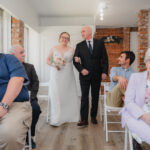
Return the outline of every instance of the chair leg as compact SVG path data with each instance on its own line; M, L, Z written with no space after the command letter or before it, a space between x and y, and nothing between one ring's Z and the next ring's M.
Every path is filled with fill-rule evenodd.
M105 110L106 112L105 108L106 109L104 105L104 132L106 129L106 113Z
M50 119L50 114L49 116L50 110L49 109L51 108L49 108L50 106L49 102L50 104L49 99L48 100L47 112L47 116L46 121L48 123Z
M102 121L102 106L101 97L100 99L100 105L99 103L100 107L100 121Z
M129 130L129 140L130 150L133 150L133 144L131 132Z
M124 144L124 150L127 150L128 146L128 132L127 127L125 127L125 131Z
M105 124L106 136L106 142L108 142L108 129L107 116L107 109L105 107Z
M28 134L28 138L29 146L29 150L32 150L31 137L31 129L29 129Z
M31 129L29 129L28 132L28 141L29 145L25 145L23 149L21 150L25 150L27 147L29 150L33 150L32 149L31 136Z

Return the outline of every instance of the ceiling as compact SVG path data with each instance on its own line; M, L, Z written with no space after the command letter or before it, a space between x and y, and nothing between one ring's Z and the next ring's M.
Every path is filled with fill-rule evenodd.
M150 9L150 0L30 0L32 6L35 10L36 11L40 18L45 17L93 17L94 25L95 23L97 27L133 27L137 26L137 17L139 10L144 9ZM105 6L103 10L104 12L104 19L102 22L99 18L99 4L101 3L105 5Z

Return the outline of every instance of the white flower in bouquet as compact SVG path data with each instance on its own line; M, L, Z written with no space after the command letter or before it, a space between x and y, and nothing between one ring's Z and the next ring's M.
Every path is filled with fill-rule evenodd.
M51 63L60 69L61 68L64 66L65 66L66 62L64 58L62 57L52 57L51 59Z

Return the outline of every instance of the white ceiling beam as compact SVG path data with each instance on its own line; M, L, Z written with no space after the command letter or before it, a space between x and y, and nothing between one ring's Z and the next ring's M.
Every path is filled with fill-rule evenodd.
M0 8L4 9L6 11L11 15L17 18L18 19L22 20L25 24L29 25L29 26L37 31L38 31L39 21L39 17L37 13L32 7L29 0L12 0L14 1L10 0L0 0Z
M40 17L40 26L67 26L82 25L94 25L94 17Z

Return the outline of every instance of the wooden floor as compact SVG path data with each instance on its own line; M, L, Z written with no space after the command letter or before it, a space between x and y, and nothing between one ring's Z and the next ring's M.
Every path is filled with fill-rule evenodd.
M109 142L105 142L105 134L103 126L103 122L100 122L99 117L98 115L98 125L94 125L89 122L89 126L84 128L81 128L77 127L76 123L68 123L64 124L59 127L53 127L46 123L46 108L47 102L45 101L40 101L40 104L42 108L42 113L39 120L36 132L36 140L37 146L36 150L123 150L124 142L124 133L110 133L109 136ZM111 126L112 128L116 127L122 129L118 126ZM112 119L116 119L116 116L115 118Z

